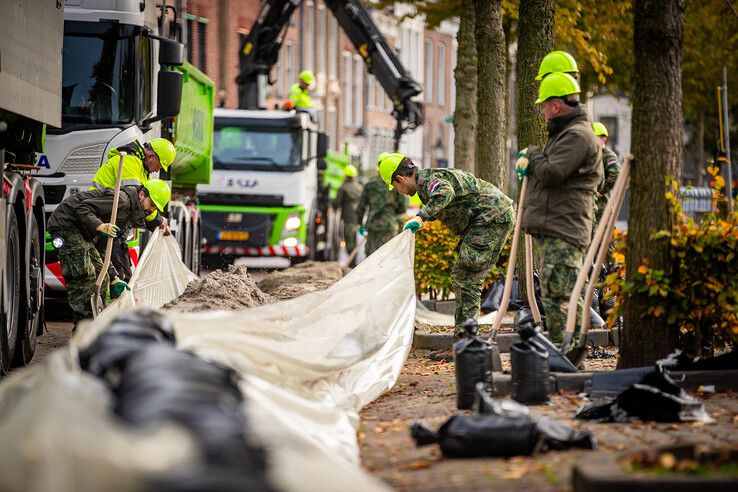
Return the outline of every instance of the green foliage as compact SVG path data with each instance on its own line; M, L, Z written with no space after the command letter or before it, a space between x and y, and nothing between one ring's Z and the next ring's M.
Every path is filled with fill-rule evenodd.
M458 257L458 252L457 248L460 237L454 234L439 221L435 220L426 223L415 235L415 260L414 265L416 289L417 294L429 294L432 299L439 299L446 300L453 291L451 280L451 271ZM485 282L485 286L491 284L500 274L505 272L509 255L511 239L510 238L501 253L497 263L490 272Z
M710 213L698 224L684 213L678 199L678 188L675 182L665 196L670 202L675 221L671 230L656 231L651 238L654 242L667 241L670 247L669 253L672 264L672 273L651 267L648 258L643 258L633 278L624 279L624 265L620 271L609 275L606 280L610 293L619 297L618 312L633 294L645 294L651 302L646 315L660 318L670 328L679 332L683 347L689 355L700 355L700 349L710 340L715 348L738 344L738 211L728 221ZM616 243L616 260L623 260L624 241L621 236ZM717 190L714 197L716 202L722 198Z

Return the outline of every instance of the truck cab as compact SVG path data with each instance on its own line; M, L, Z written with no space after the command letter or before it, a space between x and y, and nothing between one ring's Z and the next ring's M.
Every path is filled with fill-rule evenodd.
M321 173L325 166L324 158L327 150L327 139L307 113L292 111L238 110L214 109L213 170L210 184L198 186L204 245L203 254L225 257L284 257L296 262L309 257L317 260L325 247L325 221L328 204L327 194L321 183Z

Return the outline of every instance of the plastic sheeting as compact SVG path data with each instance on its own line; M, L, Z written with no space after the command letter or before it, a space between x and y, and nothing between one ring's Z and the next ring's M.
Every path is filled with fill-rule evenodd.
M388 242L345 277L328 289L285 301L242 311L191 313L167 312L174 325L178 348L191 351L204 358L232 368L243 377L242 389L253 430L267 448L274 485L285 490L304 490L306 482L314 489L337 490L375 490L382 486L358 468L359 456L356 435L360 409L390 389L395 383L411 347L415 310L413 267L414 239L406 231ZM177 297L194 276L182 264L175 241L157 233L152 238L130 283L132 289L105 310L93 323L83 326L72 342L77 348L86 345L102 332L117 313L140 306L159 307ZM328 477L317 470L331 470Z

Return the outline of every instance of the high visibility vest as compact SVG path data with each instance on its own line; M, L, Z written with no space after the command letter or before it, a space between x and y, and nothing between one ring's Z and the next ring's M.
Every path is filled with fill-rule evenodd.
M294 104L296 108L312 108L313 104L312 99L307 89L302 89L298 83L295 83L290 90L290 94L289 98Z

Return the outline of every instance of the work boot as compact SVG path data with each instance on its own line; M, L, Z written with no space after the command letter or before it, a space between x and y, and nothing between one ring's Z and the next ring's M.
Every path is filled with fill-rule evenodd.
M454 360L453 345L462 337L458 332L453 335L452 343L451 347L444 349L434 351L428 354L428 359L435 361L451 362Z

